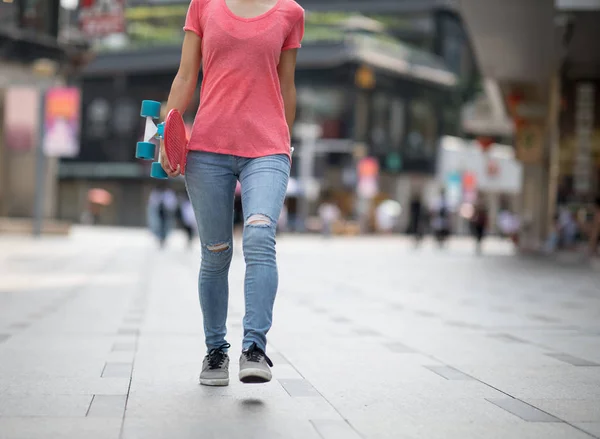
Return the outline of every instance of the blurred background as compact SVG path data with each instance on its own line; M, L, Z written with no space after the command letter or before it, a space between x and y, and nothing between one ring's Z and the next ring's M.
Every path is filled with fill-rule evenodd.
M477 234L477 224L483 224L487 232L509 238L521 250L587 249L595 232L594 209L598 209L600 154L600 2L593 0L301 0L306 12L306 33L297 68L298 113L293 142L295 153L285 210L280 221L281 232L347 234L394 233L444 236ZM135 144L143 137L144 123L138 112L143 98L165 102L178 65L188 0L0 0L0 232L66 233L72 224L83 223L110 226L145 227L158 217L151 200L158 183L149 178L149 163L135 160ZM184 180L173 180L165 188L184 200ZM198 89L184 118L191 124L200 100ZM185 224L182 206L174 208Z
M600 233L600 0L298 0L306 11L306 32L297 67L298 112L293 134L293 164L284 211L278 221L279 289L268 351L274 363L272 385L248 387L234 379L243 334L245 265L240 236L243 220L239 186L235 193L235 226L227 326L233 370L230 390L208 389L195 385L205 349L196 289L200 256L195 220L182 179L151 180L149 162L135 159L136 143L144 137L141 100L165 102L179 64L184 20L190 0L0 0L0 439L201 439L400 439L600 439L600 295L597 252ZM184 119L190 128L200 99L197 89Z

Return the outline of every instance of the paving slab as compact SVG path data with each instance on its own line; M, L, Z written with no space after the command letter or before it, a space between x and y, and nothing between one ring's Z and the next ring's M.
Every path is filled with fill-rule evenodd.
M454 238L443 252L427 241L418 251L403 237L322 239L309 236L282 236L278 243L280 287L267 351L275 363L272 383L248 387L237 380L244 310L244 257L237 242L230 272L230 314L227 339L231 344L230 387L206 388L197 383L205 352L197 290L198 244L189 252L183 234L176 232L165 250L159 252L146 230L76 227L69 238L32 240L0 237L0 261L9 261L10 267L0 264L0 439L159 438L284 439L466 439L587 439L600 436L600 325L600 296L597 273L583 268L564 267L554 261L516 256L507 243L490 240L482 257L474 256L471 242Z

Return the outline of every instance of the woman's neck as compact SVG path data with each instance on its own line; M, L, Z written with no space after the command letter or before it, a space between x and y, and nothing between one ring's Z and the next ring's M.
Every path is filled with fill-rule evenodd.
M277 5L278 0L221 0L224 1L232 13L242 18L253 18L266 13Z

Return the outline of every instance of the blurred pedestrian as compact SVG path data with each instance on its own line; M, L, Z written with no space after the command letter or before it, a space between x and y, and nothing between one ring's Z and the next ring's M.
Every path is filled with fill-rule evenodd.
M439 198L434 203L431 216L431 226L435 237L440 247L443 246L450 235L451 231L450 216L450 210L448 202L447 202L445 190L441 189Z
M592 223L590 231L589 250L591 256L596 256L598 253L598 248L600 245L600 194L595 200L593 208L592 219Z
M178 215L181 226L185 233L187 237L188 244L188 248L192 248L197 227L196 220L193 208L191 203L187 195L183 194L179 198Z
M499 230L502 236L509 239L516 245L518 244L518 238L520 226L520 223L518 215L508 209L504 209L498 213L497 225Z
M267 335L272 323L273 307L278 286L278 276L275 246L276 226L286 194L290 170L291 150L290 132L294 123L296 107L295 70L297 52L304 34L304 11L294 0L191 0L184 27L185 33L179 70L173 82L166 110L176 109L183 114L188 107L196 89L201 65L203 70L200 104L189 142L185 178L190 199L196 215L202 252L199 291L207 351L200 376L200 384L219 386L229 384L229 344L226 340L226 325L228 306L228 274L233 252L233 204L236 180L241 182L241 198L244 218L243 247L246 269L244 288L246 308L239 378L244 383L266 382L272 380L271 361L266 355ZM171 169L161 143L163 168L171 178L180 175L180 169Z
M174 191L161 181L151 192L148 203L148 221L150 229L157 239L161 248L165 247L168 236L175 220L178 203L177 197Z
M277 222L277 233L284 233L288 231L288 217L289 219L288 209L285 203L284 202L279 218Z
M341 212L337 205L333 201L331 196L328 192L324 197L324 201L320 205L318 211L319 216L321 221L321 227L322 233L324 237L330 237L333 232L333 228L335 224L339 220L341 216Z
M386 199L377 206L375 210L375 220L377 229L380 233L387 234L391 234L398 224L402 209L400 203L394 200Z
M423 214L423 206L420 194L415 194L412 198L410 202L410 214L408 232L409 235L413 235L415 240L415 244L418 245L421 241L424 233Z
M471 225L472 233L475 239L476 243L476 250L477 254L481 254L483 241L487 230L488 224L488 215L487 208L484 201L480 199L475 205L473 215L471 219Z
M566 250L573 250L577 242L577 238L579 231L579 227L573 213L570 209L566 208L560 212L558 223L559 231L560 247Z

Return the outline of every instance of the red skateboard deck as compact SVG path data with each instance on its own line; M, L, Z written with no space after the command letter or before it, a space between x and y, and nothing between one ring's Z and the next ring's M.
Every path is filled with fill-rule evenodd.
M187 149L189 140L187 139L186 128L182 117L178 110L174 109L169 112L165 121L164 130L164 143L166 156L172 169L176 169L178 164L180 166L181 174L184 175L187 156Z

